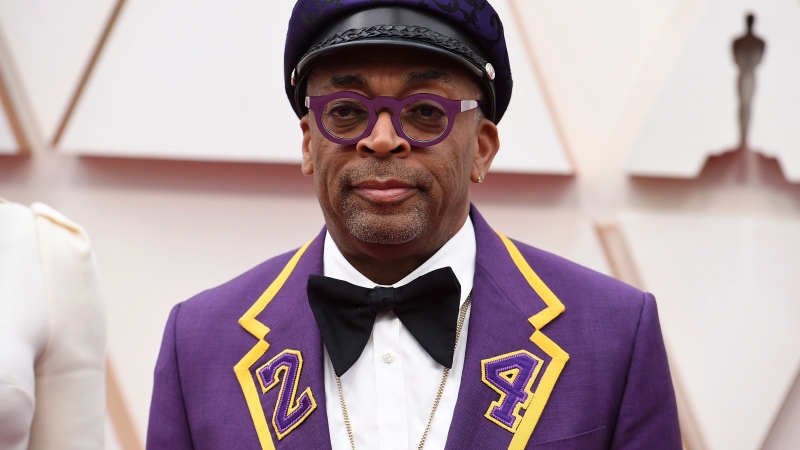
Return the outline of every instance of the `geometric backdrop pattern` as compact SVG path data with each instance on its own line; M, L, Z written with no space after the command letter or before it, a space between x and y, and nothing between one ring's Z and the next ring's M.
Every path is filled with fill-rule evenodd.
M232 161L299 162L301 131L283 92L282 63L277 49L282 49L286 25L293 1L244 1L240 2L169 0L127 0L121 10L59 143L62 149L75 153L114 156Z
M750 123L749 148L780 160L786 179L800 183L800 56L800 4L797 0L705 0L697 10L696 15L686 34L664 46L680 46L679 56L671 66L671 70L646 118L630 153L626 166L631 175L688 178L699 175L708 157L739 148L738 103L736 86L738 71L733 59L732 42L745 33L745 15L752 12L755 16L754 33L767 42L764 57L755 70L756 84Z
M501 145L502 151L498 152L492 164L491 172L524 173L541 173L561 175L568 175L574 173L571 158L557 120L553 106L545 96L541 78L536 69L535 58L525 32L525 28L513 3L508 1L496 1L491 3L501 17L508 18L504 23L504 27L510 60L513 64L514 87L512 99L505 116L498 126L502 138Z
M287 23L294 3L290 0L227 2L221 0L200 2L185 0L128 0L121 10L60 139L59 146L70 153L116 156L231 161L296 163L300 161L300 128L285 98L281 64ZM572 167L533 68L522 34L512 19L505 25L515 74L515 96L501 125L504 148L492 170L504 172L571 174ZM499 0L495 5L504 17L515 17L507 1Z
M117 0L0 0L0 30L5 48L12 59L10 63L24 92L24 97L29 105L38 129L48 141L52 140L64 118L66 111Z
M244 0L240 2L169 0L0 0L0 74L12 66L18 80L15 95L48 143L59 137L57 163L79 160L67 154L262 162L297 162L299 154L296 119L288 111L281 80L284 26L293 0ZM750 221L741 218L671 217L629 214L613 218L626 238L643 286L657 294L670 356L704 444L688 450L757 449L763 442L799 369L796 294L800 232L796 222ZM797 180L798 133L800 70L797 0L674 0L669 4L697 15L673 46L681 50L643 122L643 128L631 152L630 174L693 177L707 156L735 146L735 71L730 54L730 41L743 32L743 13L752 10L757 14L755 32L767 40L767 55L758 70L752 143L756 149L779 157L789 178ZM504 17L516 82L514 99L500 127L504 146L492 170L506 172L573 174L573 166L559 114L580 116L582 104L547 88L540 71L559 74L562 85L575 84L574 97L587 97L602 89L590 70L575 70L575 60L590 61L599 75L605 68L603 45L627 50L626 42L577 32L583 26L601 34L604 27L618 31L619 27L594 20L607 6L592 1L492 0L494 6ZM513 236L537 235L543 248L558 240L567 241L594 210L580 182L544 177L507 177L502 197L484 210L506 210L507 223L502 230ZM197 240L174 216L155 227L132 225L119 237L120 223L95 233L99 243L120 251L106 253L105 267L135 265L142 285L121 289L122 271L108 270L105 278L119 291L139 292L143 285L157 293L169 283L140 264L159 254L156 266L189 257L195 265L180 272L192 289L202 286L191 274L215 263L189 255ZM99 174L114 164L95 162L82 167L96 177L82 185L81 172L72 172L81 193L69 193L101 226L112 222L106 209L89 213L94 201L134 203L130 211L151 217L173 207L160 202L162 194L204 220L209 197L239 213L255 200L233 189L225 194L183 191L180 181L151 188L148 180L136 180L118 190L97 188ZM664 17L669 6L645 6L634 0L612 0L608 4L628 8L608 15L624 18L626 11L639 11L633 30L650 15ZM151 376L151 368L119 358L119 378L138 388ZM536 10L535 20L574 27L564 39L550 39L519 11ZM0 108L0 153L19 150L5 110ZM591 256L581 262L599 260L594 237L583 232L577 253ZM160 340L162 320L145 307L138 311L152 321L140 331ZM133 396L140 435L146 422L145 394ZM173 162L169 167L240 171L245 165L182 165ZM540 209L569 210L565 218L543 223ZM528 183L552 192L520 200L517 190L530 194ZM131 175L152 174L158 162L147 162ZM129 312L149 303L132 301L113 308ZM666 194L678 213L686 200ZM623 166L599 164L614 178ZM64 176L36 192L60 189ZM156 246L136 233L145 230L145 236L164 239ZM589 38L597 47L590 55L583 49ZM279 210L289 209L299 202L292 196ZM216 235L212 238L226 245L232 236ZM683 283L709 288L686 292ZM475 190L496 188L488 182ZM611 89L606 101L621 91ZM736 306L723 313L721 305Z
M645 288L658 293L659 311L665 339L670 352L672 370L680 381L697 428L707 449L757 450L763 445L800 370L800 304L798 297L800 286L797 270L800 265L800 220L784 220L723 217L719 218L682 217L650 214L625 214L618 222Z
M13 154L18 152L19 148L15 139L4 108L0 104L0 154Z

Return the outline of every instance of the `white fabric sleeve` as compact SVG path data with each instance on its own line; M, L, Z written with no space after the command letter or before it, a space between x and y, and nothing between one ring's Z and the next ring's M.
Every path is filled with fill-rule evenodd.
M35 380L34 363L46 346L49 329L43 277L40 261L34 215L28 207L0 200L0 450L27 450L35 407Z
M95 262L88 237L83 229L47 205L36 203L30 208L34 211L49 315L49 334L46 348L36 362L35 413L31 429L30 450L63 449L99 450L104 449L106 325L105 306L101 297Z

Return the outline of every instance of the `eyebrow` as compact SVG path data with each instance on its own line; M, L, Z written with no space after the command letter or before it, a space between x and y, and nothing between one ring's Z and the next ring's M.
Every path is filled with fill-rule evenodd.
M367 85L367 81L362 75L354 74L344 75L334 76L326 83L325 88L342 88L358 86L363 86Z
M454 87L454 83L451 77L446 73L435 70L429 70L422 72L412 72L408 74L405 78L405 83L410 84L428 81L439 81Z

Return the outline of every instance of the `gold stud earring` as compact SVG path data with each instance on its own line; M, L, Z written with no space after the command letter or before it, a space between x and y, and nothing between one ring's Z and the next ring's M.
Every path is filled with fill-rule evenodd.
M477 181L477 183L482 183L484 179L484 176L481 172L478 176Z

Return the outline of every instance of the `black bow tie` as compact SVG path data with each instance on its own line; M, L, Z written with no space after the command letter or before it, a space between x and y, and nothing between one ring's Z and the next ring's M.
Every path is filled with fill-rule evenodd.
M307 290L310 306L314 314L337 376L342 376L359 358L370 336L375 319L379 312L393 311L407 329L434 360L446 367L452 367L460 300L460 284L449 266L428 273L399 288L385 287L363 288L341 280L317 275L309 275Z

